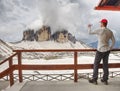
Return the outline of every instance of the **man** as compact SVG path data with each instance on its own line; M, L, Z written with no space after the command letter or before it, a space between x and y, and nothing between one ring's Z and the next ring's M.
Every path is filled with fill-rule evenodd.
M105 83L107 86L108 82L108 77L109 73L108 68L108 60L110 51L113 47L115 43L115 39L112 31L109 29L107 27L108 22L107 19L102 19L100 22L100 26L101 28L95 31L91 31L91 26L93 26L89 24L88 26L88 30L89 34L96 34L98 38L98 44L96 53L94 63L93 74L93 78L88 80L90 81L88 82L92 83L97 84L98 74L99 65L102 59L103 59L103 73L104 71L103 78L102 77L101 82ZM111 40L112 42L110 43L109 41Z

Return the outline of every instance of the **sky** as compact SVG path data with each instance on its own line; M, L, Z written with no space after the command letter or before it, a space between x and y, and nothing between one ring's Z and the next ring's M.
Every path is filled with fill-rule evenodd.
M116 11L102 11L94 10L94 7L98 5L99 1L100 0L0 0L0 39L5 40L3 41L13 42L21 40L23 35L23 31L30 28L31 29L37 30L43 25L48 25L51 27L52 31L52 33L61 29L66 29L71 33L78 39L83 40L88 43L94 42L98 40L97 39L96 36L92 36L88 34L87 30L87 26L88 24L92 24L93 25L92 29L94 30L98 28L99 28L99 21L103 18L104 18L108 19L109 23L108 24L108 28L110 28L113 32L115 35L116 40L119 40L120 30L120 22L119 20L120 12Z

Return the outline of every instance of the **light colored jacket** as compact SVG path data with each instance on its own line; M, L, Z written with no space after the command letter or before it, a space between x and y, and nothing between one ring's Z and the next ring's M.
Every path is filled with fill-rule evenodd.
M115 42L115 38L112 31L109 29L105 27L103 27L95 31L91 31L91 28L88 29L89 34L96 34L98 38L98 43L97 50L101 52L105 52L111 50L114 46ZM111 43L110 41L111 39Z

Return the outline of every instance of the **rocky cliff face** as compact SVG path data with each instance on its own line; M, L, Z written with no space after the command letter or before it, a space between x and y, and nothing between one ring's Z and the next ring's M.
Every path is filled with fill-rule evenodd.
M51 28L48 26L43 26L42 28L37 31L36 30L35 37L36 41L46 41L50 40L51 34Z
M49 26L43 26L43 27L35 32L34 30L29 29L24 31L23 34L23 39L21 40L28 41L35 41L33 40L40 41L45 41L50 40L51 32L51 30Z
M76 43L76 38L73 36L71 36L73 35L66 30L65 29L59 30L56 32L52 34L51 33L51 28L48 26L42 26L42 28L41 28L35 32L34 30L29 29L23 32L23 40L26 41L34 41L35 40L40 42L43 41L53 40L60 43L64 43L70 41L74 43Z
M23 32L23 40L32 41L34 41L34 30L29 29Z
M66 30L63 29L62 31L60 30L54 33L51 37L52 39L58 42L63 43L70 41L74 43L76 43L76 38L70 33Z

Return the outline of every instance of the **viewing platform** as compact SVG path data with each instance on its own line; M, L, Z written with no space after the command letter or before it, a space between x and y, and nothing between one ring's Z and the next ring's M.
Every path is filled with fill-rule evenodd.
M100 78L98 81L98 85L95 85L88 82L89 81L85 79L81 79L79 80L77 81L79 82L75 83L72 81L29 81L20 83L18 82L14 84L11 88L7 88L7 89L1 91L119 91L120 89L120 77L115 77L117 78L110 78L109 81L109 85L104 85L104 84L100 82Z

